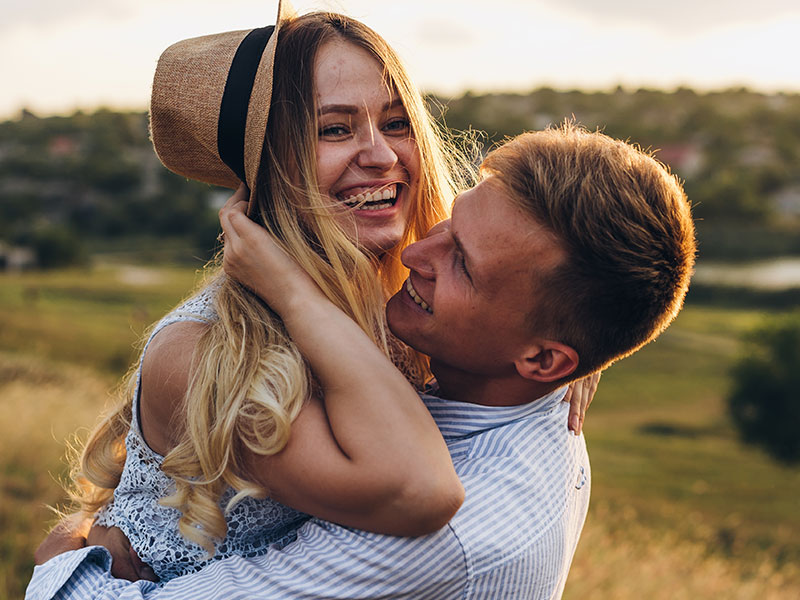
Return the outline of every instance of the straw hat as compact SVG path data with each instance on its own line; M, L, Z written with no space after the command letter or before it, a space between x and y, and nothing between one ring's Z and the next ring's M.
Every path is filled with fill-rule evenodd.
M235 189L244 180L251 191L255 189L271 99L275 50L279 28L295 14L288 0L279 0L276 26L215 34L180 41L165 50L158 61L153 83L150 111L151 136L156 153L163 164L174 172L192 179Z

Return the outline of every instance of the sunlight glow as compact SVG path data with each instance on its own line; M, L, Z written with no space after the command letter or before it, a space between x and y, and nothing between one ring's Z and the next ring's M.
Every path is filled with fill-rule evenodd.
M765 15L758 19L710 22L703 28L694 19L692 28L660 28L645 20L611 19L578 6L580 2L497 0L490 12L477 0L407 1L403 3L377 3L364 0L297 1L293 2L300 12L321 8L341 11L363 20L388 39L405 60L422 90L458 96L465 91L526 91L545 85L561 88L608 89L614 86L672 88L681 84L707 90L744 85L766 91L800 91L800 63L795 58L800 30L800 9ZM0 115L7 117L26 107L38 113L68 112L78 107L90 110L98 106L144 109L148 101L152 75L160 52L176 40L208 33L257 26L272 22L273 3L253 0L231 0L224 9L209 0L117 0L68 3L69 9L54 0L37 0L24 7L15 4L0 27L0 54L15 59L0 63L0 78L6 83L0 93ZM767 2L775 11L780 0Z

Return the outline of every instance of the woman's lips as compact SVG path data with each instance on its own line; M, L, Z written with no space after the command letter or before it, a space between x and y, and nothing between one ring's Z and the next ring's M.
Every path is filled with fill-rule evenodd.
M350 188L343 193L337 194L337 198L347 206L359 210L382 210L394 206L397 200L398 184L395 182L387 184L373 187Z

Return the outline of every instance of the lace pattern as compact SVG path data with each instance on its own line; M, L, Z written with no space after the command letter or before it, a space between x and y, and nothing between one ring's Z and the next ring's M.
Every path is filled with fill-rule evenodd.
M178 530L179 510L159 505L159 499L174 492L174 483L161 470L163 457L148 447L141 435L138 416L138 400L141 372L140 363L136 386L131 427L125 439L127 455L122 475L111 502L98 513L96 523L105 526L117 526L124 532L142 560L151 566L162 583L178 576L197 571L210 561L234 555L249 557L264 554L271 544L285 545L296 537L295 531L309 516L267 498L259 499L247 497L236 504L226 515L228 530L226 538L217 543L214 556L210 558L204 548L185 539ZM213 303L215 288L212 284L165 317L154 329L147 343L167 325L186 320L209 322L216 318ZM221 499L223 510L236 491L228 488Z

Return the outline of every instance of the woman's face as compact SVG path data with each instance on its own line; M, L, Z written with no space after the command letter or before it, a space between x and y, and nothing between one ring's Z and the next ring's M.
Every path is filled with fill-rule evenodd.
M337 40L323 44L316 55L314 71L319 132L317 151L317 162L320 192L331 199L343 212L336 212L339 225L361 247L378 255L394 247L401 241L416 191L419 167L419 156L406 111L395 91L388 87L382 76L382 67L367 51L349 42Z

